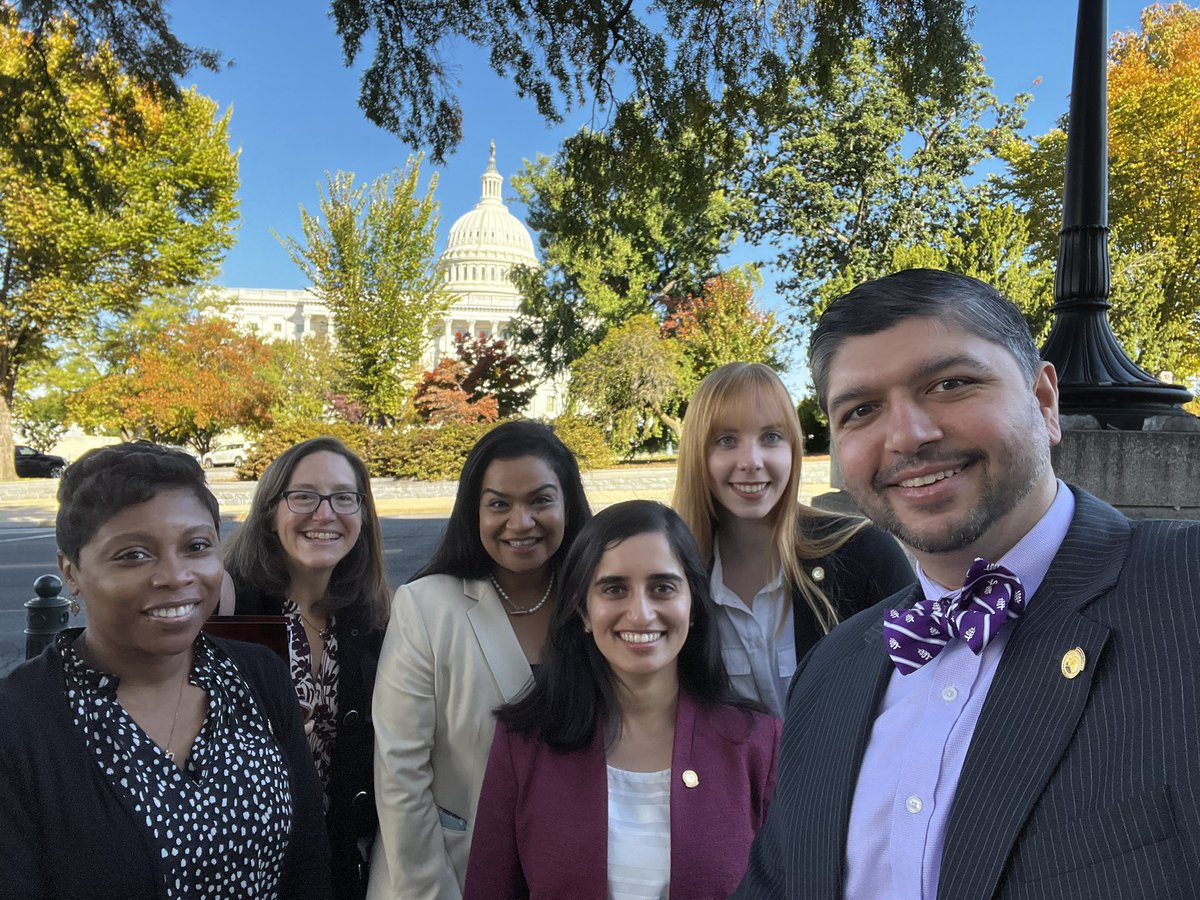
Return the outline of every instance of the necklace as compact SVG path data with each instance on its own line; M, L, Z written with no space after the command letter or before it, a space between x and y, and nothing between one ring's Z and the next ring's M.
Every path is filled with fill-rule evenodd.
M514 616L521 615L529 615L538 611L545 603L549 597L554 584L554 573L552 572L545 592L540 600L532 606L523 608L516 605L500 585L494 575L490 576L493 585L500 596L510 607L509 614Z
M331 636L331 632L329 627L328 622L324 628L319 627L307 618L296 604L297 612L303 622L316 632L323 642L328 642Z
M184 676L181 680L174 713L165 753L168 760L174 762L175 756L172 747L180 708L182 701L182 695L184 686L188 680L188 669L185 668Z

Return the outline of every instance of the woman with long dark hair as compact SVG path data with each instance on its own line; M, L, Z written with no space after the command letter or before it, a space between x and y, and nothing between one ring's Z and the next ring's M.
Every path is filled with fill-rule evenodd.
M366 465L336 437L318 437L287 448L263 473L245 521L226 544L225 562L236 592L236 614L286 616L289 621L291 673L304 718L309 746L324 788L336 897L354 900L365 895L366 851L376 831L372 779L373 737L370 702L388 610L389 592L384 572L381 535Z
M494 727L493 708L518 694L542 659L548 626L558 606L562 560L590 514L575 458L547 426L529 420L503 423L482 437L467 456L446 530L431 562L408 584L396 590L373 702L376 731L376 780L380 833L372 859L369 897L459 897L475 825L475 809Z
M485 900L533 896L589 898L727 897L737 886L774 787L780 724L757 704L734 695L723 664L706 571L690 532L672 509L651 501L628 501L599 512L578 537L563 570L560 602L552 623L544 664L535 681L517 700L502 707L480 799L465 896Z

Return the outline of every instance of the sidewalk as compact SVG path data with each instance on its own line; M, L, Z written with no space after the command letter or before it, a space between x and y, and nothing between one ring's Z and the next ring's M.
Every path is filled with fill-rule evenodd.
M669 503L674 489L675 467L669 466L623 466L583 473L583 484L594 511L627 499L650 499ZM372 479L371 485L380 517L448 517L453 505L457 481L426 482L391 479ZM0 483L0 527L53 527L57 508L57 481L28 479L15 482ZM235 521L244 519L257 486L256 482L217 482L210 485L219 502L223 518ZM829 456L805 457L802 472L801 499L807 503L814 496L831 490Z

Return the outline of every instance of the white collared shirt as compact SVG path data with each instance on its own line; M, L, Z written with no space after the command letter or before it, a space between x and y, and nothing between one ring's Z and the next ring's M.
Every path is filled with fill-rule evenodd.
M724 584L719 540L714 542L714 560L710 581L713 598L717 607L717 618L723 657L733 688L738 695L759 701L778 717L782 717L788 688L797 665L793 605L781 571L755 594L750 606Z

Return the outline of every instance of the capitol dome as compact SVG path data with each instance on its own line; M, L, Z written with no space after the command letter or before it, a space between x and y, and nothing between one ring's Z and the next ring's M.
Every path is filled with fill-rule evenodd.
M439 259L438 266L446 278L447 286L452 292L464 294L482 293L507 295L516 298L518 292L508 277L511 267L518 265L539 267L531 236L525 225L508 210L502 199L503 177L498 173L495 163L495 146L493 141L487 168L482 177L482 192L480 202L456 221L450 230L445 250Z

